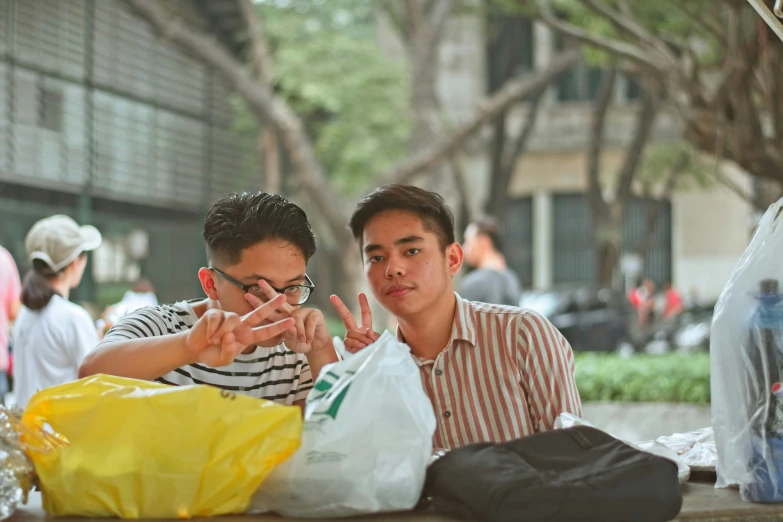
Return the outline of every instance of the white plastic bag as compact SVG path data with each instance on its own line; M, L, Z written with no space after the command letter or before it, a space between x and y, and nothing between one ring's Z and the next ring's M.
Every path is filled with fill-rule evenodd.
M292 457L274 470L258 490L251 503L250 512L274 511L289 517L327 518L412 509L419 500L432 450L432 438L436 424L433 408L422 387L418 369L408 348L387 331L377 341L361 351L323 369L307 400L301 448Z
M749 245L734 270L715 307L711 337L711 396L712 420L717 450L717 487L739 484L742 499L769 502L783 502L783 397L781 368L783 364L783 302L780 290L783 272L783 199L768 208Z

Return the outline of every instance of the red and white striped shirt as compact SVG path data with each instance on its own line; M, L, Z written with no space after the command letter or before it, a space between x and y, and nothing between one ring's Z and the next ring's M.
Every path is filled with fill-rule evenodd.
M533 311L513 307L466 301L456 294L457 304L451 338L445 349L433 360L414 359L419 367L424 389L432 402L438 422L433 440L434 447L449 449L476 442L501 442L552 429L557 416L564 411L581 417L581 403L574 379L573 350L560 332L545 318ZM405 342L398 328L398 338Z

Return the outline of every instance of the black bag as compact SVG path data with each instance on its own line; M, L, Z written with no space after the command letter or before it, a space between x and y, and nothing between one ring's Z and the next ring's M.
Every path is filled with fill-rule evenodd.
M436 511L463 519L493 522L545 521L660 522L677 517L682 505L677 466L673 461L638 450L593 427L580 426L540 433L502 444L482 443L467 445L451 451L432 464L428 470L424 494Z

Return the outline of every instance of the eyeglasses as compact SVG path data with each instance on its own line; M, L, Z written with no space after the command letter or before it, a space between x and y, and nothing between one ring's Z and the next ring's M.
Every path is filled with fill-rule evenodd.
M278 293L285 295L289 304L296 305L301 305L307 302L315 287L309 276L305 275L306 284L300 285L293 285L280 289L269 286ZM235 279L219 269L212 267L208 269L213 271L235 286L242 289L245 293L249 293L265 301L269 301L264 292L258 284L253 284L247 285Z

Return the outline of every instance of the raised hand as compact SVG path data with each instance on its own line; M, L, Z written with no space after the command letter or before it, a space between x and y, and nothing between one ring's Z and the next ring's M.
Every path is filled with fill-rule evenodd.
M284 300L283 296L258 305L254 310L242 316L235 313L216 309L208 310L189 331L186 337L185 344L187 350L194 361L203 363L213 367L219 367L231 364L237 356L249 346L260 343L279 335L292 327L294 320L290 318L278 317L276 309ZM263 326L256 326L268 318L273 318L276 322Z
M331 345L331 338L322 312L312 308L302 308L291 305L284 300L278 302L282 295L277 293L266 281L260 280L259 285L269 300L277 302L274 314L269 317L273 320L282 320L289 317L293 322L283 333L283 340L287 348L295 352L306 354L312 352L319 351ZM251 294L247 294L246 299L251 305L257 307L262 305L262 300Z
M349 310L338 296L332 295L330 300L344 324L347 330L344 342L346 349L351 353L355 353L376 341L381 336L372 329L372 315L368 300L364 293L358 293L361 316L361 325L357 324L355 319Z

